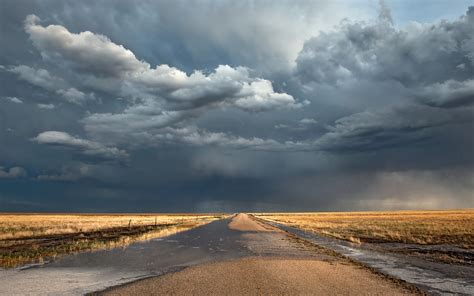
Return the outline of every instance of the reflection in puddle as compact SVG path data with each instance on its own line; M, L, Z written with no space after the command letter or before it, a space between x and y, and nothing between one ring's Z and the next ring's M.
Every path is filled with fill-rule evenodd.
M124 248L118 248L88 252L65 256L43 265L31 265L25 266L21 269L0 269L0 295L35 295L39 294L48 295L80 295L104 289L111 286L119 285L139 279L179 270L185 267L212 261L217 261L238 258L246 254L236 241L237 235L228 231L228 220L219 220L194 229L169 236L164 238L154 239L144 242L136 242ZM214 242L211 246L214 251L208 251L208 241ZM229 250L228 252L217 252L217 247ZM219 237L231 238L217 243Z
M17 268L19 270L24 270L29 269L35 267L41 266L46 264L50 262L51 261L45 261L38 263L34 263L26 264Z

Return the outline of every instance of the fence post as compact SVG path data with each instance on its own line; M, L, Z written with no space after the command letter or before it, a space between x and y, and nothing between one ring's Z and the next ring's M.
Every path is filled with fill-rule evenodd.
M131 225L132 219L130 219L129 222L129 230L131 230Z

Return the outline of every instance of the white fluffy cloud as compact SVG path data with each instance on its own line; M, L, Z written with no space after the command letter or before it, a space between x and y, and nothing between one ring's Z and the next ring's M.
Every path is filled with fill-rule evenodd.
M58 25L52 25L44 27L37 24L40 20L36 15L28 15L25 21L25 30L29 35L35 47L39 49L43 58L55 61L60 60L65 61L73 67L88 72L93 72L99 75L103 75L112 76L121 75L126 72L143 69L146 65L137 60L133 53L122 46L113 43L106 37L102 35L97 35L88 31L77 34L72 34L65 27Z
M48 71L44 69L37 69L24 65L10 67L9 71L18 75L19 78L41 88L57 94L67 101L76 104L81 105L87 100L91 98L91 95L87 95L73 87L69 87L67 82L62 79L57 77L53 75Z
M63 97L66 101L80 105L86 101L88 97L86 94L80 91L73 87L70 87L72 88L58 90L57 93Z
M300 120L299 123L304 125L308 125L317 124L317 120L313 118L304 118Z
M96 135L100 138L101 133L109 135L107 141L123 145L127 145L133 147L155 146L166 143L172 143L185 144L193 146L212 146L236 149L248 149L272 151L288 151L307 150L308 143L295 142L291 141L281 142L271 139L265 139L257 137L247 138L222 132L214 132L199 128L193 125L188 125L184 127L164 127L153 129L143 129L140 133L136 127L131 127L128 133L122 134L113 132L114 129L105 125L101 131L93 130L91 134Z
M65 82L61 79L53 76L50 72L44 69L35 69L31 67L24 65L18 65L20 66L15 66L8 69L11 72L17 74L19 78L30 83L34 85L50 91L55 91L65 86Z
M22 100L16 97L4 97L4 99L13 103L22 104L23 102Z
M39 134L34 138L31 140L33 140L40 144L44 144L49 145L66 147L67 148L78 149L83 155L95 158L106 160L124 160L128 158L128 153L115 147L108 147L100 143L79 138L71 136L67 133L58 131L47 131Z
M284 150L288 149L287 145L283 144L271 139L263 139L255 137L251 138L245 138L224 133L218 132L211 132L194 128L189 128L187 129L178 131L180 132L175 134L178 135L177 140L190 144L200 146L206 145L221 146L239 149L243 148L261 150L269 150L273 151L278 150Z
M23 65L10 68L21 79L55 93L71 103L82 104L88 99L97 97L93 94L87 95L84 90L88 89L106 93L112 97L125 99L129 105L121 111L110 113L89 113L82 121L87 132L95 141L74 138L65 133L47 132L38 135L36 142L81 147L86 154L104 150L105 146L91 149L92 145L106 142L111 145L128 143L130 138L139 139L139 142L155 145L150 139L154 141L171 138L164 129L179 130L187 127L192 129L192 120L211 109L217 108L234 107L250 112L300 108L310 102L298 103L291 95L275 91L271 82L265 79L252 77L248 68L219 65L211 73L195 70L190 75L176 68L164 64L153 67L148 63L137 58L133 52L113 42L105 36L88 32L73 33L61 25L42 26L38 17L31 15L25 19L25 30L45 61L57 64L56 71L63 72L61 80L47 70L41 69L37 70ZM212 144L227 142L229 146L269 146L264 143L254 143L256 139L247 139L227 136L220 140L224 135L200 132L185 135L173 134L173 140L195 144L207 143Z
M275 93L272 86L271 82L266 80L258 80L244 86L241 91L242 97L235 101L235 105L239 107L244 110L251 111L264 111L270 109L275 109L287 107L294 108L302 107L301 103L296 104L292 96L285 93Z
M39 103L38 105L37 103L38 108L43 109L54 109L55 107L55 105L53 104L43 104Z
M75 82L72 88L63 88L55 90L71 102L83 101L85 94L79 90L81 86L85 86L108 92L132 100L153 100L161 102L161 108L184 109L190 109L219 104L236 106L247 111L261 111L279 108L294 108L300 106L291 95L275 92L270 81L258 78L252 78L246 68L240 67L235 68L224 65L219 66L211 73L207 75L200 71L195 71L189 75L179 69L165 65L158 65L154 68L147 62L138 60L132 52L121 45L116 44L105 36L90 32L72 33L62 26L58 25L50 25L45 27L38 24L40 18L30 14L25 21L25 30L45 60L60 64L73 74L82 78ZM18 66L19 70L12 70L20 75L20 78L48 89L54 88L42 80L51 80L45 79L38 80L35 75L27 74L27 66ZM41 71L44 77L48 76L48 72Z

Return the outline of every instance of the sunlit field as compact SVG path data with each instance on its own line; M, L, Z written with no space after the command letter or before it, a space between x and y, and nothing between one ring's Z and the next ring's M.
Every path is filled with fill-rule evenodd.
M370 243L382 246L392 243L413 244L423 246L443 245L447 246L446 251L436 249L427 251L423 254L444 261L464 262L473 260L465 257L465 252L461 259L457 253L452 251L452 247L470 250L474 248L474 209L467 210L433 211L406 211L384 212L356 212L300 213L276 213L256 214L258 217L319 234L358 243ZM420 253L421 249L404 249L400 248L395 250Z
M0 214L0 266L11 267L21 264L43 261L67 253L124 246L134 241L145 240L168 235L193 228L221 218L221 215L203 214L199 215L193 214L120 214L115 215L61 214Z
M422 244L449 244L464 248L474 248L474 210L459 210L457 211L408 211L386 212L349 212L327 213L288 213L258 214L259 217L292 226L330 236L355 242L392 242Z

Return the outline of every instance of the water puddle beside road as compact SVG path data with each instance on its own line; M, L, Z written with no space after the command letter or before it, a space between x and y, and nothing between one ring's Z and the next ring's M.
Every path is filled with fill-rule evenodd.
M474 267L426 261L415 257L399 254L383 253L349 242L322 236L277 223L271 222L267 222L270 224L304 239L337 252L386 274L416 285L433 295L474 295Z
M32 264L15 269L0 269L0 295L80 295L137 280L166 273L202 263L239 258L248 254L248 251L237 243L240 233L230 232L227 226L229 220L219 220L193 229L163 238L140 242L136 242L124 248L119 248L80 253L76 255L66 255L46 264L36 265Z

